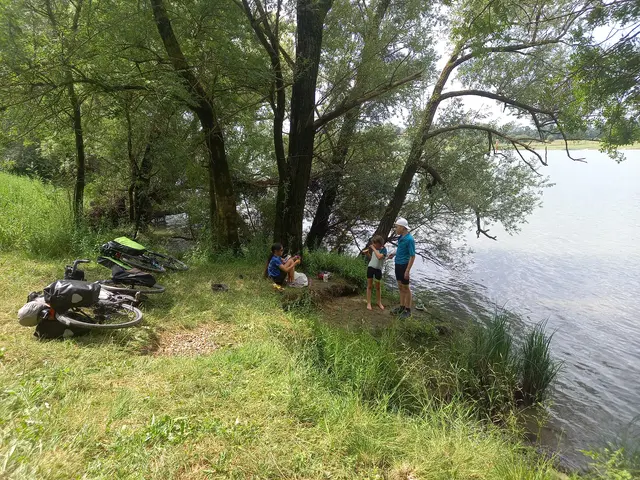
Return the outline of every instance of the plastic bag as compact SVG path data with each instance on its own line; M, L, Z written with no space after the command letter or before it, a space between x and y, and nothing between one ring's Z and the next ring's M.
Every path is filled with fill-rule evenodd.
M296 288L303 288L308 286L309 282L307 276L303 273L299 272L295 272L293 282L291 282L288 286Z

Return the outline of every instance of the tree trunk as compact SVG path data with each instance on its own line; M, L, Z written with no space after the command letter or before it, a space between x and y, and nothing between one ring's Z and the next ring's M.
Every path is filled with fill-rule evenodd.
M197 116L202 126L209 157L210 213L210 225L213 233L220 232L219 238L221 245L226 247L239 248L238 223L238 216L234 191L226 154L222 129L217 117L212 98L209 97L188 63L182 51L174 32L162 0L151 0L155 22L169 59L180 78L197 105L190 107Z
M69 98L71 104L76 151L76 175L74 191L74 219L76 224L80 224L83 214L85 179L85 167L86 163L82 125L81 103L77 95L72 80L67 87Z
M284 230L284 214L286 207L286 186L289 181L287 164L284 147L283 132L283 126L285 115L286 100L285 96L284 83L279 55L276 60L272 59L273 66L275 73L276 98L273 110L274 110L273 138L279 177L279 180L276 199L276 216L274 228L274 241L280 241Z
M212 229L216 224L216 216L219 221L220 240L222 245L237 248L239 247L238 223L239 215L236 208L236 201L226 156L224 140L221 129L215 118L205 114L198 114L206 136L205 140L210 156L209 166L210 190L213 186L213 192L210 191L210 202Z
M129 109L129 105L128 102L125 106L125 117L127 125L127 148L130 170L130 184L128 190L128 196L129 208L128 210L129 220L131 224L136 225L135 189L138 176L138 167L133 150L133 136L132 127Z
M340 130L338 141L330 163L330 171L327 176L326 185L317 207L313 222L305 242L306 246L311 250L319 248L323 241L329 230L329 221L337 196L338 190L343 178L345 162L351 143L360 112L360 106L347 112Z
M276 234L281 234L279 239L291 252L297 252L302 250L302 227L306 197L311 171L315 134L315 129L313 125L317 79L321 50L324 20L331 6L333 0L297 0L296 63L291 100L291 113L287 178L280 178L279 187L284 193L284 209L280 213L282 217L281 231L278 231L278 221L276 221Z
M340 130L337 144L330 163L330 170L326 185L316 210L311 228L307 236L306 245L310 250L319 248L328 232L330 216L333 210L344 174L345 163L352 141L361 110L360 105L347 112ZM357 67L354 85L347 96L350 101L358 98L362 92L366 90L369 73L367 69L370 59L377 55L381 23L387 12L391 0L379 0L370 27L365 35L360 61Z
M390 232L405 200L412 183L413 178L419 167L425 144L441 99L441 95L450 75L456 66L456 61L460 53L460 47L457 46L448 62L443 69L440 75L425 109L420 127L412 141L410 153L393 195L387 206L376 230L375 234L387 239Z
M82 219L84 203L85 173L85 155L82 125L81 102L75 90L74 81L72 70L70 65L65 65L65 79L67 83L67 92L72 110L72 119L74 131L76 150L76 176L74 190L74 220L77 226ZM63 47L67 47L65 38L59 30L58 23L54 10L54 6L51 0L45 0L46 13L52 26L59 37ZM75 9L71 27L72 37L77 33L83 4L83 0L79 0L73 5Z
M139 231L144 231L151 218L151 204L149 196L151 175L152 171L151 141L146 146L137 176L135 182L134 196L135 212L135 228L136 236Z

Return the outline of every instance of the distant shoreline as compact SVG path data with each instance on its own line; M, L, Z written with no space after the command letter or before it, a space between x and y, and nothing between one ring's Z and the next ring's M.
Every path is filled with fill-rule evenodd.
M598 141L576 140L571 140L567 142L568 144L569 150L600 150L600 144ZM541 142L532 142L528 143L533 149L544 149L545 146L549 150L565 150L565 146L564 141L559 140L555 140L547 143ZM635 143L632 145L627 145L619 148L619 150L640 150L640 143ZM498 148L510 149L512 147L510 143L505 141L498 143Z

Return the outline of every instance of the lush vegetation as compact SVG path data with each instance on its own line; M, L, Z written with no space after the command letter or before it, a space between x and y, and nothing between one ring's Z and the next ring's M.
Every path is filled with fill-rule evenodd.
M541 192L549 183L536 172L546 163L535 142L583 138L600 141L614 156L616 146L632 144L637 138L635 107L636 10L621 1L601 6L588 0L549 2L508 0L436 2L375 0L364 4L334 0L320 2L260 0L210 2L153 0L145 3L54 0L1 2L0 6L0 123L0 169L47 180L71 197L75 224L129 225L134 232L143 231L154 217L169 213L187 213L192 235L213 245L236 248L256 235L270 237L297 252L325 247L340 250L375 233L387 236L398 214L408 218L434 261L451 261L456 238L470 228L487 236L489 224L499 223L512 233L539 204ZM471 97L493 102L511 115L507 120L468 106ZM602 42L593 32L602 26L630 28L628 34Z
M283 312L268 282L260 280L260 264L241 260L197 265L185 275L164 278L168 294L146 304L144 327L104 335L98 334L68 342L36 342L28 329L17 326L14 315L28 290L37 289L60 273L60 261L33 261L11 254L2 265L1 275L12 280L3 284L0 335L3 349L2 366L1 439L2 473L12 478L209 478L286 477L325 478L370 478L378 476L429 478L556 478L549 464L535 457L513 434L477 420L464 403L430 404L422 391L420 406L413 381L406 379L406 366L390 338L379 340L366 333L350 333L323 326L316 313ZM217 348L195 357L153 355L155 345L184 332L209 338ZM233 288L228 295L213 296L209 288L210 279L226 282ZM92 267L88 275L96 279L102 272Z
M52 213L32 221L28 212L3 249L1 294L5 300L0 310L0 442L1 474L13 478L216 478L278 477L335 478L562 478L551 462L523 443L517 415L523 403L542 402L558 366L549 356L548 341L540 325L517 343L504 317L496 317L487 327L457 324L452 318L443 332L441 319L429 317L397 323L389 319L385 329L354 328L349 320L356 312L344 309L342 326L325 322L322 312L306 305L284 311L270 284L262 279L264 244L249 245L243 257L195 248L189 255L191 271L162 278L168 292L146 302L144 327L105 334L97 333L71 341L38 342L14 318L28 291L39 289L61 274L63 263L74 253L94 256L97 236L78 242L78 236L65 236L70 224L59 221L65 203L37 182L4 175L3 192L21 192L22 198L38 198L43 211ZM360 259L314 251L305 257L310 275L327 268L347 278L362 279L364 264ZM621 478L634 467L620 446L616 449L595 453L597 478ZM225 293L211 293L209 282L226 282L232 289ZM107 271L94 264L86 269L90 279L102 278ZM49 250L26 249L27 242L40 245L46 238ZM174 342L182 338L183 345L198 345L200 349L175 349ZM6 232L16 218L6 215L0 225Z
M399 214L409 219L424 257L440 264L457 262L456 241L470 229L492 240L488 227L499 222L509 234L518 230L551 184L543 175L542 146L569 148L571 141L589 139L619 160L618 147L638 141L638 9L627 2L504 0L403 1L275 0L170 1L0 0L0 273L3 277L0 337L3 345L0 423L3 474L18 477L315 477L554 478L552 467L520 443L513 420L522 405L543 404L559 367L549 355L550 338L540 326L516 340L500 315L486 326L447 326L409 322L372 332L329 326L304 296L283 313L267 284L258 280L267 243L278 240L292 253L304 253L307 272L329 270L362 288L364 264L341 254L362 246L375 233L387 238ZM89 255L115 231L162 243L152 226L172 213L181 216L193 271L168 279L169 293L148 306L146 327L68 343L39 344L14 328L13 313L28 292L60 275L63 260ZM194 358L154 355L164 339L186 328L198 333L212 328L229 341L209 354ZM604 476L628 475L637 455L615 447L596 456ZM230 295L211 296L205 285L213 276L234 286ZM469 105L471 97L494 103L508 118ZM622 33L603 40L597 34L605 26Z

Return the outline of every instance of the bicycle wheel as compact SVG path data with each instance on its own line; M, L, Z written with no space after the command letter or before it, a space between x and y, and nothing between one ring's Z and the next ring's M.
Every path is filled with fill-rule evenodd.
M137 292L143 295L152 294L158 294L162 293L166 290L162 285L156 284L152 286L148 286L140 284L133 284L129 283L115 282L112 280L104 280L100 282L102 288L112 292L135 296Z
M156 260L145 255L132 255L120 253L119 257L123 261L133 267L136 267L142 270L159 273L165 273L165 268L158 262Z
M177 259L171 256L162 254L155 252L147 251L146 255L153 258L161 265L165 268L178 271L185 271L189 269L188 265Z
M132 327L138 324L142 321L143 315L141 311L135 307L127 304L118 304L114 302L101 301L91 307L75 308L63 313L56 314L56 319L63 324L88 329L116 329Z

